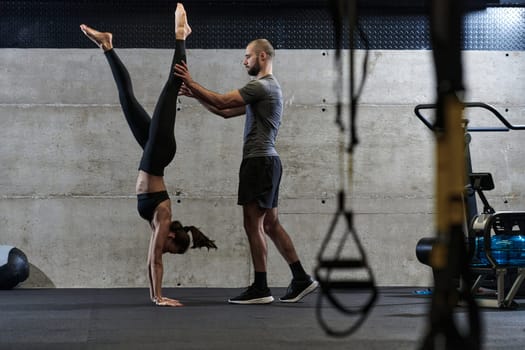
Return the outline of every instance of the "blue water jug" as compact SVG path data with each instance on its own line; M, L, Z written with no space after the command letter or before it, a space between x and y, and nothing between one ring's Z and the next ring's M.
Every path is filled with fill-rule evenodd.
M490 265L485 253L484 241L484 237L480 236L475 238L474 247L474 252L470 265L475 267L480 266L485 266Z
M525 236L523 235L498 234L491 237L492 256L498 265L521 267L525 265ZM476 237L474 252L471 265L476 266L481 266L490 265L485 253L484 242L484 237Z

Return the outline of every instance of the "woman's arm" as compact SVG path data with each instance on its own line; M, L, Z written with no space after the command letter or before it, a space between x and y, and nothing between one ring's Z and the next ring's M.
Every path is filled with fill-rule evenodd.
M150 280L150 294L154 303L160 306L183 306L178 300L162 297L163 264L162 257L164 249L164 245L169 233L169 229L171 222L171 216L168 209L159 205L156 211L153 221L153 225L154 229L152 233L148 255L148 272Z
M147 266L148 279L149 283L150 300L155 303L155 298L153 285L152 272L152 263L151 265L152 259L151 248L154 235L153 232L150 239L150 243L148 251Z

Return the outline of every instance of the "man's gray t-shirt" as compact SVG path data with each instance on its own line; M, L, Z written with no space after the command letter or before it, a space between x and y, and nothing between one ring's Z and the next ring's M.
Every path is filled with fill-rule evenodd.
M246 104L246 117L244 131L243 159L255 157L270 156L278 156L275 146L275 142L281 122L283 107L282 91L278 81L270 74L259 79L251 81L238 91Z

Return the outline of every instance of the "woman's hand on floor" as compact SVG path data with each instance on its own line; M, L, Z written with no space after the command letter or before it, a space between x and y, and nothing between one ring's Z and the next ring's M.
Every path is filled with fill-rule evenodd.
M172 299L166 297L162 297L160 298L156 298L154 299L154 303L158 306L164 306L179 307L184 305L178 300Z

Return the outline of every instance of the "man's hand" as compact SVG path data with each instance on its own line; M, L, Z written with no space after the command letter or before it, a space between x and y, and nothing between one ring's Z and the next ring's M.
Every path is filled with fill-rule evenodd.
M181 78L185 85L189 85L189 83L193 81L192 80L187 64L183 60L181 64L176 64L174 69L174 73L177 77Z
M193 98L194 96L191 90L184 84L183 83L179 91L179 96L184 96L191 97Z

